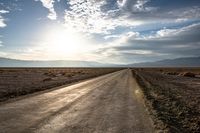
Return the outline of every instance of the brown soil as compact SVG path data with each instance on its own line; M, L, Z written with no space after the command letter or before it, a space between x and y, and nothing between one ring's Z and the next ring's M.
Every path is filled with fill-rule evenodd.
M134 69L133 73L141 87L146 101L146 104L154 120L154 124L156 129L161 131L177 133L187 133L191 132L195 133L200 132L200 78L187 77L175 75L162 74L168 71L169 73L170 69L162 69L162 72L158 69ZM181 72L177 68L177 73ZM175 72L175 67L172 71ZM190 71L188 69L184 71Z
M1 68L0 71L0 101L4 101L13 98L31 93L48 89L70 83L79 81L84 79L88 79L115 71L119 70L120 69L108 68Z

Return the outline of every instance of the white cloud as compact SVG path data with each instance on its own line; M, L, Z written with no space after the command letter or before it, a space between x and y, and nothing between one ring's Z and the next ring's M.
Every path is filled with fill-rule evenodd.
M8 25L4 22L6 21L2 14L9 13L9 11L5 10L0 10L0 28L3 28L7 26ZM3 46L3 42L0 40L0 47ZM2 37L0 34L0 38Z
M158 31L157 31L156 35L148 37L151 38L159 38L163 37L172 36L176 34L177 30L178 29L166 29L164 26L164 28Z
M0 10L0 12L1 14L8 13L10 12L6 10Z
M118 3L121 8L126 11L133 12L147 12L154 11L158 8L155 7L152 7L146 6L147 3L151 1L152 0L122 0L121 2L118 0Z
M166 39L173 40L177 37L184 36L184 38L176 38L179 39L183 39L187 38L187 35L194 34L193 36L194 38L192 39L195 39L196 36L194 35L198 35L199 30L198 28L200 27L200 23L194 23L196 24L192 24L181 28L168 29L164 27L164 28L156 32L156 34L143 37L142 39Z
M199 19L200 17L200 7L198 6L191 6L193 7L181 8L175 9L167 13L168 15L175 18L175 22L182 22L193 19Z
M4 45L1 44L4 42L0 41L0 47Z
M44 7L48 9L49 11L49 13L47 17L52 20L56 20L57 16L57 15L54 8L54 4L55 0L34 0L37 1L41 1Z
M123 26L126 27L139 25L143 22L139 21L132 21L128 19L127 20L127 16L121 16L117 18L111 18L113 17L109 16L117 10L111 10L107 12L103 12L101 9L102 6L106 4L106 1L102 1L90 0L91 1L85 0L69 0L70 10L65 10L65 26L69 28L74 28L82 32L95 33L109 33L109 30L112 30L119 26Z
M144 5L150 1L148 0L137 0L136 4L134 5L133 6L133 10L132 8L133 12L147 12L156 10L156 8L154 7L147 7Z
M142 55L151 55L155 53L150 50L125 50L120 53L125 54L129 54Z
M189 20L188 19L188 18L178 18L174 21L178 23L184 22Z
M6 27L7 26L5 22L5 20L1 15L0 18L0 28Z
M7 57L7 53L5 52L1 52L0 50L0 57Z
M124 33L119 35L109 35L104 37L105 40L112 39L109 43L109 47L112 46L110 47L116 46L120 46L126 44L127 41L131 38L131 39L135 39L140 37L140 33L138 32L126 32L128 33Z
M5 19L2 14L9 13L9 11L5 10L0 10L0 28L2 28L7 26L5 22Z

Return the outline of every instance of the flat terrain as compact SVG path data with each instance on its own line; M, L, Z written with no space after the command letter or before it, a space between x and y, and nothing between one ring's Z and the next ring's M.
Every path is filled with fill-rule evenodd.
M140 89L132 75L131 70L126 69L102 76L89 80L66 87L62 87L58 89L36 95L31 95L17 100L4 103L0 105L0 132L10 133L21 132L29 132L46 133L50 132L77 133L94 133L92 132L101 133L149 133L153 132L152 122L144 106Z
M108 68L1 68L0 71L0 101L3 101L23 95L29 94L35 92L44 90L48 89L62 85L71 83L86 79L95 77L112 72L119 70L120 69Z
M7 99L11 97L16 97L38 91L40 92L6 101L0 103L0 132L6 133L25 132L31 132L44 133L49 132L78 133L82 132L113 133L149 133L153 132L186 133L200 133L200 127L200 68L138 68L122 70L110 68L104 69L100 68L96 69L86 68L55 68L23 69L1 69L0 82L0 89L1 99ZM84 80L80 83L75 81ZM43 91L41 91L47 89L49 90Z
M153 118L155 126L158 130L164 130L167 132L177 132L179 133L200 132L200 77L199 79L200 69L198 68L153 68L141 68L139 69L133 69L133 73L141 87L144 94L147 106Z

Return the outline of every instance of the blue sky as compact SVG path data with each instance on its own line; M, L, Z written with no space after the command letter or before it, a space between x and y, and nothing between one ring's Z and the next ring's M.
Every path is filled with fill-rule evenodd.
M29 60L79 60L96 61L106 63L130 63L150 61L154 61L163 59L196 56L200 56L200 0L111 0L0 0L0 57L4 57Z

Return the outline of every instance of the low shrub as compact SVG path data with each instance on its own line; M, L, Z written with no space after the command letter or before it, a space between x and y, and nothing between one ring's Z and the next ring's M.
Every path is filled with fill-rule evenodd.
M186 72L178 74L181 76L190 77L195 77L195 74L191 72Z

